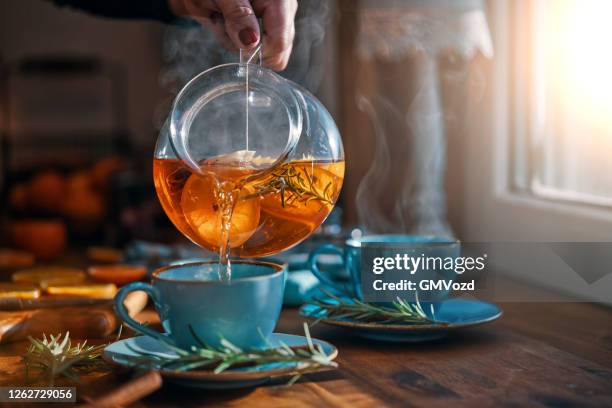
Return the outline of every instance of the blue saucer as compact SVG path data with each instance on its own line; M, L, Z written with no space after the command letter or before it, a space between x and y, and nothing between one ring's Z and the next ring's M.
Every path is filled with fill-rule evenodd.
M435 323L424 325L402 324L366 323L346 318L340 318L325 319L326 312L317 308L316 304L306 303L300 309L300 314L308 318L317 319L322 323L348 329L360 336L375 340L394 342L420 342L438 339L447 335L450 331L483 324L498 319L502 314L501 308L493 304L478 300L454 298L442 301L432 302L435 313ZM425 312L429 314L429 308L425 307Z
M292 363L273 363L229 369L217 374L213 373L212 370L203 370L181 371L165 369L159 370L166 381L189 387L207 389L232 389L256 386L267 382L273 378L289 376L295 374L296 365ZM128 368L143 368L137 360L140 356L138 352L148 353L171 358L177 356L175 352L162 343L149 336L139 336L117 341L107 346L104 350L103 358L108 362ZM277 333L273 333L270 339L271 347L280 347L282 342L290 347L307 346L307 341L305 336ZM331 343L312 338L313 344L321 346L325 354L329 355L333 359L337 356L338 350ZM312 372L329 370L327 367L310 371Z

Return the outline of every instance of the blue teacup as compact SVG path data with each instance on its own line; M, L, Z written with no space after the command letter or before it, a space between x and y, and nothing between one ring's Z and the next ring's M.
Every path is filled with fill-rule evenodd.
M362 244L376 245L380 242L383 253L387 247L389 251L396 251L400 250L405 253L410 253L415 256L421 255L457 258L460 254L460 242L452 238L437 236L390 234L385 235L367 235L357 239L350 239L345 242L345 246L341 247L331 244L322 245L311 252L308 261L310 269L323 285L335 292L361 300L364 299L361 282L362 254L361 248ZM334 279L318 267L317 258L323 254L337 254L342 257L348 280L344 281ZM451 271L432 271L431 275L436 279L447 279L452 280L456 278L456 274ZM449 291L445 291L435 294L438 300L448 295Z
M118 315L128 326L137 331L166 342L170 339L180 348L189 349L193 346L198 346L202 342L213 347L220 347L222 338L243 349L265 347L267 339L272 333L276 325L282 306L286 267L269 262L241 260L232 262L232 277L230 282L221 281L218 276L218 263L213 261L174 265L156 270L153 274L151 284L139 282L132 283L122 288L115 297L115 308ZM145 291L153 300L166 334L161 333L136 321L130 317L123 303L127 293L140 290Z

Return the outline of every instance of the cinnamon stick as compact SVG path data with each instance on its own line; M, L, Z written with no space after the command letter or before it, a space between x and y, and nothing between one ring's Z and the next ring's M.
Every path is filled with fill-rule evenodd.
M143 375L115 389L109 393L99 398L95 399L87 397L82 398L87 402L86 407L97 408L123 407L132 404L157 390L162 386L162 378L158 371L148 371Z
M43 333L50 334L55 334L69 331L72 338L92 339L97 338L103 338L114 332L122 322L115 316L112 306L75 306L71 307L47 308L6 312L0 310L0 344L22 340L29 336L40 337ZM130 315L133 316L140 312L146 305L147 301L146 293L140 291L129 294L124 303Z

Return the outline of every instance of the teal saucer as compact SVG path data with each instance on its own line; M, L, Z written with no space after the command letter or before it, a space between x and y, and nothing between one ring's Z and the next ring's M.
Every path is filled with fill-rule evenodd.
M231 389L251 387L263 384L274 378L289 376L295 374L296 365L292 363L272 363L225 370L217 375L210 370L179 371L164 369L159 370L166 381L187 387L207 389ZM139 352L158 355L162 357L173 357L178 356L175 352L154 338L147 336L139 336L117 341L107 346L104 351L103 357L107 362L128 368L143 368L138 364ZM305 336L278 333L273 333L270 339L271 347L280 347L282 342L290 347L307 346L307 341ZM316 339L312 339L313 343L322 347L323 351L333 359L337 356L338 350L330 343ZM320 368L309 372L324 371L328 368Z
M502 314L501 308L493 304L478 300L455 298L432 303L435 314L436 323L424 325L403 324L365 323L346 318L325 318L326 312L318 308L315 304L307 303L300 308L300 314L308 318L317 319L322 323L343 328L365 338L381 341L394 342L423 342L442 338L452 331L491 322L499 318ZM423 308L427 313L430 308Z

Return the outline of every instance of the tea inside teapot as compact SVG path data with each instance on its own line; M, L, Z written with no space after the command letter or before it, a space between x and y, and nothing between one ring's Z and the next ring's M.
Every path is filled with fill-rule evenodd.
M222 251L226 239L233 255L241 257L258 257L275 254L300 242L314 231L324 220L332 209L339 195L344 176L344 161L293 160L282 164L262 177L248 178L254 174L253 168L227 164L217 161L203 163L201 171L193 171L179 159L154 159L154 173L155 185L163 207L171 220L183 234L197 244L213 251ZM224 232L229 221L228 237Z

